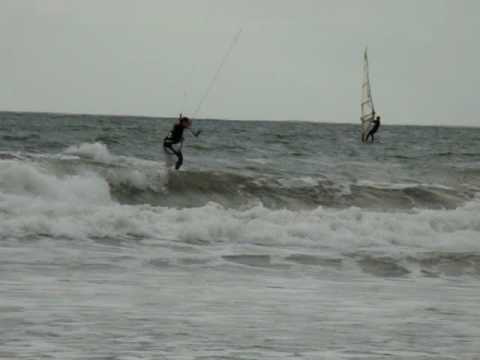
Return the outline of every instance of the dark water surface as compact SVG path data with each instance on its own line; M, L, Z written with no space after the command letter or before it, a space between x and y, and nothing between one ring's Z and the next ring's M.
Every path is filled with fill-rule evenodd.
M361 145L358 125L197 120L193 125L203 131L198 140L186 134L184 167L177 173L166 168L161 143L175 119L18 113L0 113L0 358L39 359L395 359L478 359L480 348L480 158L480 129L383 126L375 145Z

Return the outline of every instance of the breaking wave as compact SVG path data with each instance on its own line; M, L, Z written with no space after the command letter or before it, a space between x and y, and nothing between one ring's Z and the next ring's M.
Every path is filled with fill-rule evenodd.
M112 199L122 204L147 204L155 206L169 206L180 207L203 206L212 200L226 207L237 208L259 204L272 209L313 209L319 206L339 208L359 207L364 208L390 210L422 208L431 209L454 209L475 197L475 189L461 187L453 188L432 184L403 183L397 184L387 184L367 182L344 182L327 178L297 177L275 177L265 174L252 175L236 172L203 170L168 171L162 162L115 155L111 153L105 144L96 142L70 146L62 154L52 155L23 155L3 153L0 159L20 161L18 169L29 167L45 174L62 178L66 176L77 176L87 173L108 184L109 193Z
M114 156L102 145L70 147L63 156L31 159L8 158L0 161L0 239L5 240L46 238L76 241L138 241L155 242L171 249L179 245L201 249L202 257L187 257L182 253L172 252L166 260L152 262L152 266L241 266L277 271L315 267L324 271L347 271L356 269L367 275L384 277L439 276L480 275L480 199L474 197L460 206L450 209L391 208L388 212L362 208L357 206L333 207L317 205L312 201L309 207L269 207L264 204L262 196L273 192L277 198L298 198L305 191L305 199L313 194L320 198L331 195L332 190L305 179L296 185L267 184L257 179L225 173L189 172L168 173L155 162ZM365 197L373 198L376 190L384 194L407 194L411 197L432 197L433 189L426 194L416 188L407 187L370 190ZM236 192L239 198L250 195L252 202L238 207L227 206L221 202ZM181 202L188 203L195 192L205 201L197 206L180 206ZM352 187L349 191L337 192L346 198L365 190ZM439 196L448 196L449 189L437 188ZM82 161L83 156L95 161L93 165ZM242 253L234 253L235 245L241 245ZM135 169L125 166L136 162ZM229 245L218 250L219 243ZM123 197L129 201L119 201Z
M203 206L212 201L229 208L243 208L259 204L272 209L314 209L320 206L332 208L344 208L357 207L366 209L387 210L406 210L418 208L431 209L453 209L473 199L477 189L459 186L455 188L432 184L402 183L380 183L352 181L348 182L325 178L297 177L292 176L288 178L263 174L252 175L236 172L203 170L169 171L162 162L115 155L111 153L105 144L96 142L70 146L61 154L24 154L3 152L0 156L2 171L2 190L10 191L14 187L22 186L26 189L48 188L57 189L57 182L84 178L88 178L103 184L104 190L112 200L122 204L179 207ZM80 190L88 200L90 192L95 194L95 188L90 191ZM66 198L70 196L65 189L61 196Z

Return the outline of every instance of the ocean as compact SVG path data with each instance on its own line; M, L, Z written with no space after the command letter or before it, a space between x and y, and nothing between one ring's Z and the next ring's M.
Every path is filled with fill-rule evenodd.
M133 117L0 112L0 359L236 359L480 359L480 128L381 126L375 144L360 144L360 125L293 122L194 120L194 128L203 130L198 138L185 134L184 165L180 171L167 170L161 143L176 119Z

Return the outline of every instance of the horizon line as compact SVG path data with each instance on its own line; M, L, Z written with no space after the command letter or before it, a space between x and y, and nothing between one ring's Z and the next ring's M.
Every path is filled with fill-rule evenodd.
M103 117L129 117L149 119L176 119L178 116L164 116L142 115L106 113L88 113L68 112L56 111L12 110L0 110L0 114L5 113L43 114L59 115L84 116L92 117L96 116ZM253 120L249 119L238 119L214 117L210 118L206 117L191 118L197 120L229 121L246 122L278 122L305 123L321 124L342 125L360 125L360 123L348 122L330 122L306 120L288 120L268 119L270 120L260 119ZM479 128L480 126L470 125L455 125L457 126L449 125L417 124L408 123L404 124L393 123L389 124L382 123L382 126L396 126L419 127L433 127L456 128Z

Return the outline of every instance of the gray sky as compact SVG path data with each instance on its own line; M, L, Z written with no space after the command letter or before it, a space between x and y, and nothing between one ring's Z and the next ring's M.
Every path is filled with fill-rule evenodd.
M236 119L297 120L336 122L359 122L362 50L369 45L374 102L385 123L404 124L424 124L479 125L480 53L480 1L472 0L129 0L0 0L0 110L15 110L172 116L181 111L191 113L198 103L235 33L242 27L244 32L200 112L199 117L215 117Z

